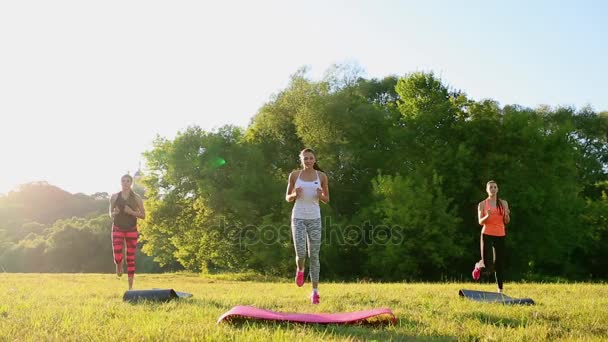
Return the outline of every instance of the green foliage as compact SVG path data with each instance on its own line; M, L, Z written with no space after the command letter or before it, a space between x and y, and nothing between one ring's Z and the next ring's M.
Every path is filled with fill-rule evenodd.
M173 142L160 140L156 143L155 150L145 153L151 176L143 180L149 190L146 206L149 213L147 220L142 224L142 236L147 243L144 250L155 256L157 261L164 265L176 260L187 269L201 271L214 271L245 268L248 249L240 245L239 241L249 225L259 225L267 209L283 205L269 196L259 196L263 193L279 193L284 188L271 177L258 146L245 143L241 131L234 127L223 127L216 133L203 132L197 128L191 128L180 134Z
M365 80L358 65L335 65L321 81L310 81L304 68L293 75L288 86L264 103L246 129L228 126L209 132L195 126L178 133L174 140L158 137L150 150L144 153L148 170L136 185L145 192L147 217L140 225L142 249L164 268L207 272L250 271L281 277L293 272L294 258L290 224L291 203L283 201L288 174L299 167L298 152L307 146L315 150L318 162L328 176L331 202L322 206L324 229L321 257L323 279L439 279L468 277L472 265L479 257L479 225L477 219L477 204L486 197L484 184L491 179L498 181L501 198L507 200L512 210L511 223L507 226L508 278L559 277L570 279L607 278L606 270L606 181L608 174L608 115L588 108L527 108L516 105L503 106L491 99L473 101L463 92L451 88L432 73L417 72L398 77ZM100 268L101 264L74 263L64 251L83 254L79 241L101 248L94 253L108 254L100 239L105 223L91 223L101 211L107 212L107 194L71 195L51 187L34 184L0 198L0 244L6 265L27 265L26 255L40 253L48 259L42 269L57 265L73 270ZM45 189L42 196L31 189ZM69 220L73 216L87 218Z
M501 198L509 201L513 214L508 229L509 271L511 277L549 276L584 277L591 269L580 258L602 260L605 243L597 214L605 208L593 185L606 178L608 152L605 142L605 117L585 108L578 112L570 108L525 108L515 105L501 107L493 100L473 101L460 91L451 89L431 73L413 73L400 78L364 79L355 65L334 66L320 83L307 80L304 69L294 75L289 85L261 108L245 132L230 126L211 133L192 126L172 141L160 139L146 155L151 173L145 182L151 196L147 203L149 215L143 233L147 251L164 265L177 261L188 270L221 271L251 270L268 274L287 274L293 270L293 252L289 226L290 204L282 201L288 174L298 167L298 152L305 147L312 147L329 178L331 203L323 207L324 233L321 255L324 275L331 278L434 279L463 276L478 257L479 229L476 206L485 196L485 183L491 178L499 182ZM380 226L391 237L403 237L396 243L379 243L371 239Z
M0 270L11 272L114 272L111 238L111 222L107 213L90 219L78 218L59 220L49 227L44 229L40 234L32 232L16 244L4 244L8 247L0 252ZM138 272L158 272L162 269L147 256L141 253L138 247L136 258ZM0 244L2 244L2 235L0 231Z
M587 243L584 244L584 253L579 253L581 264L587 264L588 266L581 265L581 269L587 272L585 275L595 278L603 279L608 278L608 247L608 216L608 180L600 183L596 184L596 191L600 194L600 198L595 200L591 199L587 199L586 208L582 217L582 223L588 227Z
M436 278L447 272L451 260L462 255L462 242L456 239L455 233L461 220L450 209L450 200L443 195L441 188L441 179L436 175L429 179L425 178L423 173L415 173L407 176L378 176L373 182L375 199L369 209L371 215L375 220L367 250L369 255L368 270L369 274L378 279L417 279L424 277Z
M107 214L108 206L108 193L99 193L89 196L82 194L71 194L45 182L22 184L18 189L0 198L0 261L0 270L14 272L98 272L113 271L110 231L111 223Z

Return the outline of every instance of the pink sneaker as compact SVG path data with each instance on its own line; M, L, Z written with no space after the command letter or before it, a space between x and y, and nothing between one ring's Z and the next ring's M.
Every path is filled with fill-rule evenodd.
M481 268L478 262L477 264L476 262L474 270L472 272L472 276L475 281L479 280L480 278L481 272Z
M297 271L296 277L295 280L297 286L299 287L303 286L303 285L305 281L304 272L302 271Z
M313 291L310 297L311 299L311 303L314 304L319 304L320 302L320 297L318 293Z

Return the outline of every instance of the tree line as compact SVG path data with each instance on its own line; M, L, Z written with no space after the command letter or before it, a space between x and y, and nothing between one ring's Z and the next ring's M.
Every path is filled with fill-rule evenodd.
M109 197L107 193L101 192L92 195L72 194L45 182L34 182L21 185L14 191L0 197L0 272L114 272L110 234L111 230L111 220L108 214ZM138 270L142 272L159 272L163 269L149 257L138 251Z
M293 273L294 255L289 224L291 205L283 200L289 172L299 167L298 152L305 147L312 147L329 178L331 202L322 208L324 221L321 256L322 276L326 279L431 280L468 278L473 264L479 257L479 226L477 222L477 203L485 198L485 183L491 179L498 181L501 197L510 203L513 218L507 229L507 269L510 279L535 278L599 279L607 277L608 225L607 173L608 169L608 112L598 113L590 108L501 106L491 99L475 101L459 90L453 89L432 73L415 72L402 77L392 76L381 79L365 79L347 68L335 67L320 81L309 80L304 69L292 76L290 84L261 107L246 128L226 126L211 132L192 125L172 139L156 138L152 149L144 153L148 169L144 181L148 218L142 226L143 250L162 265L176 263L191 271L215 272L251 270L268 274L284 275Z
M282 276L293 274L294 254L289 221L292 204L284 201L288 173L299 167L298 152L305 147L314 148L319 164L328 175L332 202L323 206L323 239L321 253L322 279L432 280L469 278L473 263L479 258L479 226L477 222L477 203L485 198L485 184L490 178L498 182L500 197L507 200L513 213L507 229L507 275L509 279L608 279L608 113L587 108L502 106L490 99L473 100L460 90L453 89L432 73L420 72L369 80L348 67L336 66L321 81L312 81L302 69L292 76L290 84L262 106L245 128L228 125L209 132L194 125L178 133L174 139L158 137L150 150L143 153L148 167L137 191L145 191L147 219L140 224L140 249L137 263L138 273L183 269L195 272L251 271ZM0 268L10 272L112 272L108 194L70 194L47 183L29 183L0 198Z

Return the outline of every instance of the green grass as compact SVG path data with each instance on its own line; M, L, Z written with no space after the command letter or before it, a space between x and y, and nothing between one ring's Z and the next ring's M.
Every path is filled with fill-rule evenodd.
M136 275L135 289L170 288L195 294L193 298L165 303L128 304L121 300L126 287L126 279L107 274L0 274L0 341L100 341L188 341L294 341L360 340L397 341L414 339L443 340L602 340L608 336L608 284L505 284L506 292L513 297L532 297L538 304L534 306L507 306L499 304L478 303L458 298L458 289L465 288L492 291L495 287L490 284L456 283L431 284L419 283L364 284L354 283L320 284L321 304L313 307L308 300L310 287L298 288L286 279L283 283L252 275L218 276L204 277L188 274ZM380 307L390 307L398 318L397 326L326 326L279 323L247 322L239 324L215 324L220 315L236 305L250 305L272 310L290 312L336 312L362 310Z

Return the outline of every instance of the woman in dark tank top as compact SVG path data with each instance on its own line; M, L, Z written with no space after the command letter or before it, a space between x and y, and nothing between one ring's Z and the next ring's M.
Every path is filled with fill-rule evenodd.
M134 194L132 190L130 190L127 196L128 196L126 200L121 193L118 193L114 204L119 210L117 215L113 219L113 224L118 227L122 230L128 231L132 231L137 229L137 217L126 213L124 208L127 206L132 209L139 208L139 205L136 198L137 195Z
M133 282L135 271L135 256L137 245L138 236L137 225L137 219L145 219L145 211L141 197L135 194L132 190L133 177L127 174L121 177L121 182L122 190L111 197L110 202L110 215L113 220L112 232L113 250L114 261L116 265L116 272L119 277L123 272L123 261L125 245L126 245L126 257L128 278L129 290L133 288Z

